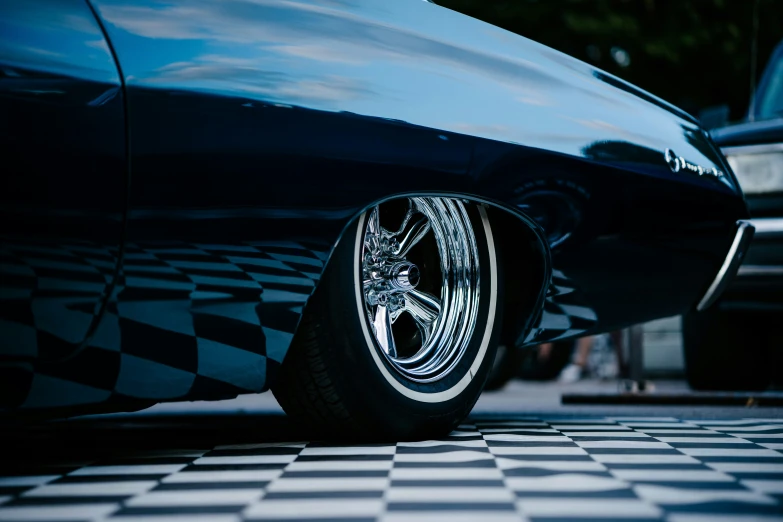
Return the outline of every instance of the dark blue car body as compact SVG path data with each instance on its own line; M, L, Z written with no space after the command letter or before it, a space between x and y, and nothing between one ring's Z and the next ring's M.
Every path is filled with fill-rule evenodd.
M221 398L268 389L284 357L303 310L341 233L352 219L380 200L409 193L454 195L486 203L532 229L546 267L534 292L535 314L506 314L507 336L520 346L617 329L635 323L686 312L700 300L723 264L739 220L748 216L743 197L724 158L693 118L651 95L575 59L508 32L421 0L226 0L33 0L24 2L0 1L0 151L4 163L0 201L0 404L9 411L128 409L155 401ZM673 167L664 159L667 148L691 164L724 174L718 177ZM511 260L523 240L511 226L499 239ZM505 263L506 274L525 274L529 267Z

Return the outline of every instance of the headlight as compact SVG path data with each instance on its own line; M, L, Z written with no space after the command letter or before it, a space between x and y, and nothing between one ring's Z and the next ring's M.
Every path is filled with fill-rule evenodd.
M783 144L768 144L764 145L758 145L734 147L727 147L722 149L744 193L749 194L756 194L783 191Z

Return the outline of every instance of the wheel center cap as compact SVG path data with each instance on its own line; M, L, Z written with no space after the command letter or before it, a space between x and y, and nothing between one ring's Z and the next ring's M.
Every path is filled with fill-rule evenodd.
M393 288L400 292L408 292L412 290L419 284L420 274L418 267L414 264L407 262L399 262L392 266L391 273L391 283Z

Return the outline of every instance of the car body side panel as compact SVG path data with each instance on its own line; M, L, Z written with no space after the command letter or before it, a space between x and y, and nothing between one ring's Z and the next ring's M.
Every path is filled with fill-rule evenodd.
M132 111L133 177L129 234L130 242L181 241L225 246L270 241L333 245L350 219L373 202L394 194L449 191L486 197L530 214L552 202L535 200L543 182L557 203L566 202L573 221L570 237L552 250L557 278L537 327L518 342L531 343L581 334L681 312L696 301L718 269L730 241L734 222L746 212L730 172L709 139L687 115L647 94L578 61L517 36L437 6L418 1L275 1L179 2L94 0L124 67ZM691 163L726 171L723 181L668 169L662 154L668 147ZM271 270L261 282L260 302L277 301ZM284 353L287 346L270 345L269 338L260 352ZM294 299L282 303L292 309L302 305ZM188 307L191 318L202 305Z
M82 377L74 378L72 362L85 356L101 362L119 357L114 346L99 351L85 350L86 344L98 326L99 318L115 280L125 209L127 179L124 101L119 71L97 20L85 0L31 0L23 2L0 2L0 158L4 161L0 178L0 406L44 407L59 403L99 402L110 393L102 386L112 375L100 373L103 366L75 370ZM28 393L30 386L50 389L46 397Z
M268 112L295 107L366 118L390 119L418 126L582 157L587 155L586 148L597 143L630 143L658 152L670 147L690 161L707 167L721 163L718 153L709 148L695 121L682 112L613 77L572 58L495 27L418 0L404 0L390 4L381 0L320 2L304 0L290 2L233 0L217 3L206 0L184 3L153 0L98 0L94 1L117 47L131 90L151 89L162 100L185 91L229 97L261 120L273 119ZM662 171L657 157L653 163L630 150L617 149L615 161L635 164L636 170L676 180L674 173ZM277 180L277 191L267 196L283 206L292 197L295 205L302 205L301 177ZM358 158L352 143L333 149L336 140L319 140L304 148L294 140L282 152L294 146L299 153L327 151L334 158L348 147L352 158ZM239 132L222 138L236 143L237 151L249 139L257 147L270 140L268 135L239 137ZM276 128L280 134L299 133L302 129L295 124ZM396 153L395 161L421 147ZM685 178L678 181L702 184L707 180Z
M203 398L267 388L288 346L303 304L320 275L324 261L351 219L378 200L407 193L473 195L540 224L550 242L553 275L542 314L530 332L520 331L517 344L524 345L612 329L681 312L693 306L714 277L728 249L736 220L746 216L744 203L725 161L692 118L650 95L585 64L513 34L420 0L244 1L92 0L122 63L129 100L133 168L128 227L128 250L121 290L114 295L105 320L116 321L118 350L133 357L122 396L150 399ZM726 172L720 180L686 171L673 172L663 158L667 148L692 164ZM498 236L513 257L519 238ZM524 258L504 269L525 272Z

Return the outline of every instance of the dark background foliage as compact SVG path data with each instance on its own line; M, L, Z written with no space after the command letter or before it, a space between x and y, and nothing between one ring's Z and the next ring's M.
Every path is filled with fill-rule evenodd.
M756 82L775 47L783 37L783 0L435 0L438 4L498 26L554 48L629 81L697 116L706 107L724 104L730 106L730 120L743 119L750 101L754 31L757 48Z

